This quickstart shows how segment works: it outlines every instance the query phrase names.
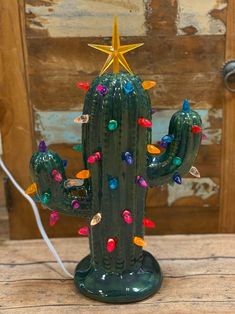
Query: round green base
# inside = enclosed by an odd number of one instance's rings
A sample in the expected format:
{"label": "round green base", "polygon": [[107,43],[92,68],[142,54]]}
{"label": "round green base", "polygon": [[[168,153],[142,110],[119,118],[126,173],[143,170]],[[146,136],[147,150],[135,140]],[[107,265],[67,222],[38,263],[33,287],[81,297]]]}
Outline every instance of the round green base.
{"label": "round green base", "polygon": [[152,295],[160,288],[162,280],[162,275],[159,264],[151,254],[145,251],[143,252],[143,261],[141,266],[136,272],[114,273],[108,273],[103,270],[95,269],[94,268],[91,263],[91,259],[90,255],[86,257],[77,265],[74,278],[75,284],[79,291],[84,295],[102,302],[115,303],[126,303],[140,301]]}

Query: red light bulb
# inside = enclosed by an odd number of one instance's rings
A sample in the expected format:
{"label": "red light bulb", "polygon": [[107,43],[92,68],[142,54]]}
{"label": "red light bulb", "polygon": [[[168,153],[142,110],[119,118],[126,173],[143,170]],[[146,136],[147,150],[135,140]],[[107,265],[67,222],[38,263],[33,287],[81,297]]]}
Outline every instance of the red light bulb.
{"label": "red light bulb", "polygon": [[113,238],[109,238],[107,241],[107,245],[106,248],[107,246],[107,251],[110,252],[112,252],[116,247],[116,240]]}
{"label": "red light bulb", "polygon": [[197,134],[202,132],[202,128],[201,127],[197,125],[193,125],[191,129],[192,133]]}
{"label": "red light bulb", "polygon": [[78,88],[88,91],[90,87],[90,83],[86,82],[77,82],[76,85]]}
{"label": "red light bulb", "polygon": [[144,218],[143,221],[143,225],[148,228],[155,228],[156,227],[155,223],[151,220],[147,218]]}
{"label": "red light bulb", "polygon": [[139,125],[143,127],[148,128],[152,126],[152,122],[150,120],[143,118],[139,118],[137,121]]}

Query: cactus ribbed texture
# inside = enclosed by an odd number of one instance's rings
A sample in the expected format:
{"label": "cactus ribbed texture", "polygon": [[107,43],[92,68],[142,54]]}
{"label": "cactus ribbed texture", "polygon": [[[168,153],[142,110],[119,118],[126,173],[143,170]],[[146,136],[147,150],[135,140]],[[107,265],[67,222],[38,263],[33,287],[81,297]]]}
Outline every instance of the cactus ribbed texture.
{"label": "cactus ribbed texture", "polygon": [[[89,238],[91,255],[85,258],[78,266],[75,275],[75,283],[81,292],[93,298],[107,302],[129,302],[145,298],[158,289],[161,283],[161,275],[159,266],[152,256],[143,250],[134,239],[138,237],[141,241],[144,236],[143,217],[144,219],[146,189],[147,185],[155,186],[176,181],[180,184],[182,176],[188,173],[195,160],[199,148],[201,137],[200,127],[201,120],[198,114],[190,109],[176,112],[171,119],[169,130],[169,136],[171,140],[163,154],[155,155],[147,151],[147,145],[151,143],[151,105],[147,91],[142,87],[142,82],[138,76],[122,72],[104,74],[96,78],[91,85],[86,95],[83,114],[89,116],[89,122],[82,125],[82,144],[85,169],[90,170],[90,177],[84,180],[84,184],[77,187],[77,192],[86,191],[85,196],[71,194],[71,189],[64,189],[64,183],[66,179],[62,161],[58,155],[48,150],[34,154],[31,161],[31,170],[34,181],[37,185],[39,198],[42,199],[45,194],[49,196],[45,205],[49,208],[65,214],[87,216],[89,223]],[[100,222],[94,225],[90,224],[93,217],[98,214],[102,214]],[[61,182],[56,182],[53,175],[53,170],[57,170],[62,176]],[[71,205],[73,200],[78,201],[81,207],[74,209]],[[123,219],[124,209],[131,216],[131,220]],[[199,131],[192,130],[192,126],[197,126]],[[93,156],[98,153],[99,159]]]}

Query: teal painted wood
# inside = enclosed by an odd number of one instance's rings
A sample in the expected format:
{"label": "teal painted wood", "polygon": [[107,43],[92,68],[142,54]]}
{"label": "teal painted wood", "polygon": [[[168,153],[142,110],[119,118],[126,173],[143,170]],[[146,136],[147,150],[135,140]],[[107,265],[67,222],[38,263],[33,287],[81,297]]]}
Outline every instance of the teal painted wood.
{"label": "teal painted wood", "polygon": [[[86,95],[83,113],[89,115],[89,122],[82,125],[82,136],[83,154],[85,169],[89,169],[91,175],[79,189],[87,190],[87,197],[73,196],[80,202],[80,208],[76,210],[71,206],[71,190],[64,189],[63,185],[66,179],[62,163],[57,154],[49,151],[34,153],[31,162],[31,169],[32,175],[38,187],[38,192],[40,200],[48,190],[50,197],[46,206],[52,209],[77,215],[84,214],[88,215],[89,228],[90,256],[86,257],[77,267],[75,275],[75,284],[82,293],[96,299],[106,302],[130,302],[140,300],[154,293],[160,286],[162,278],[159,266],[153,257],[133,242],[134,237],[144,238],[143,222],[145,207],[146,187],[139,185],[137,178],[141,178],[151,186],[174,182],[175,174],[179,178],[189,171],[196,157],[201,139],[201,132],[196,133],[192,132],[192,126],[197,125],[200,131],[201,120],[198,114],[192,110],[179,111],[173,115],[170,123],[169,134],[174,138],[162,155],[152,155],[147,152],[147,144],[151,144],[151,128],[142,126],[137,122],[140,117],[151,121],[151,106],[148,93],[142,88],[140,77],[126,73],[108,73],[96,78],[91,85]],[[124,221],[122,214],[124,210],[129,210],[133,220],[129,225]],[[88,163],[88,157],[97,152],[101,153],[101,159],[93,163]],[[54,168],[63,174],[61,182],[55,182],[52,174]],[[107,241],[110,237],[115,240],[116,247],[111,253],[107,249]],[[91,226],[90,221],[99,212],[103,217],[98,224]],[[129,164],[122,158],[124,152],[129,152],[133,158],[133,163]],[[111,121],[117,121],[117,128],[111,130],[107,127]],[[172,161],[178,156],[182,162],[178,164]],[[110,186],[110,179],[115,179],[116,186]],[[104,88],[103,92],[96,89],[100,85]],[[131,88],[127,91],[126,86],[127,82]]]}

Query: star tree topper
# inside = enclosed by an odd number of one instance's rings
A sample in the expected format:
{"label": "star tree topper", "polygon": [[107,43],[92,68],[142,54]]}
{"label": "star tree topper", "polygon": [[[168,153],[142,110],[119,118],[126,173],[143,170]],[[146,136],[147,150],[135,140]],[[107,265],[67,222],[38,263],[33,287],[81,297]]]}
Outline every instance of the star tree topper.
{"label": "star tree topper", "polygon": [[143,43],[126,45],[121,46],[120,43],[120,38],[118,30],[117,18],[115,16],[114,19],[113,29],[112,40],[112,46],[103,45],[89,44],[87,44],[91,47],[101,51],[109,55],[104,65],[101,70],[100,75],[101,75],[108,69],[111,64],[113,64],[113,73],[118,73],[119,71],[119,62],[130,74],[134,74],[133,73],[128,64],[124,56],[124,54],[139,47],[143,45]]}

